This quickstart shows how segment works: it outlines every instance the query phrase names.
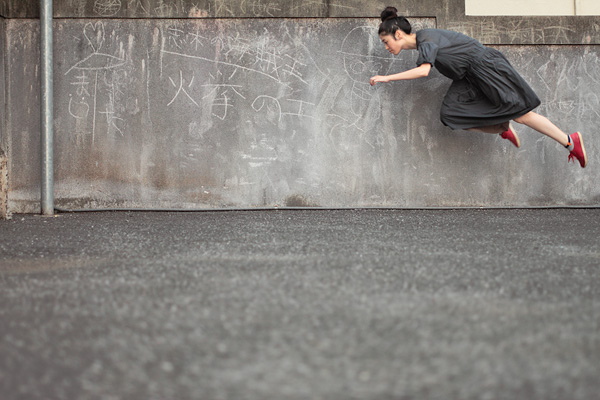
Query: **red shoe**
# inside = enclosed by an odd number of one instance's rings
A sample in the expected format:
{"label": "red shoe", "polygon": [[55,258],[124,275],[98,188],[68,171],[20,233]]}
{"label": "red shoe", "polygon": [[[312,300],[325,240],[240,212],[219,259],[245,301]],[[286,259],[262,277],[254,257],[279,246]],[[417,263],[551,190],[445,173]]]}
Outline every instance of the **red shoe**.
{"label": "red shoe", "polygon": [[583,142],[581,134],[578,132],[574,132],[570,137],[574,145],[574,149],[570,153],[567,161],[574,161],[575,157],[579,162],[582,168],[585,168],[587,164],[587,156]]}
{"label": "red shoe", "polygon": [[500,136],[505,139],[509,140],[512,143],[518,148],[520,147],[520,140],[518,136],[512,127],[513,126],[509,124],[509,126],[508,130],[503,132]]}

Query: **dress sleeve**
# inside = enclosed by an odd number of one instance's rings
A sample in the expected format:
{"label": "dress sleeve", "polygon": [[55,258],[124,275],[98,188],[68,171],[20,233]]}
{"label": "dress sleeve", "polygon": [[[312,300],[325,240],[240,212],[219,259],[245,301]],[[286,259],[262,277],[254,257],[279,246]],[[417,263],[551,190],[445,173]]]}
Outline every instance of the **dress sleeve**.
{"label": "dress sleeve", "polygon": [[419,66],[425,63],[430,63],[433,67],[438,51],[438,45],[432,42],[423,42],[419,44],[418,49],[419,55],[416,63],[418,67]]}

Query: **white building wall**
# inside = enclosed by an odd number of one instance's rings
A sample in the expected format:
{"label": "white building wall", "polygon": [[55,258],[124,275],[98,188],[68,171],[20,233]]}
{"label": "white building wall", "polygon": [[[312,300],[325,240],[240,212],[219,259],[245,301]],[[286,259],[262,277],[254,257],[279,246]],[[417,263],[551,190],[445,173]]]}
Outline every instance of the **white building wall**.
{"label": "white building wall", "polygon": [[516,16],[536,15],[545,16],[590,15],[600,15],[600,0],[505,0],[501,1],[493,0],[465,0],[466,11],[466,15],[479,16],[491,16],[495,15]]}
{"label": "white building wall", "polygon": [[576,11],[577,15],[600,15],[600,0],[576,0]]}

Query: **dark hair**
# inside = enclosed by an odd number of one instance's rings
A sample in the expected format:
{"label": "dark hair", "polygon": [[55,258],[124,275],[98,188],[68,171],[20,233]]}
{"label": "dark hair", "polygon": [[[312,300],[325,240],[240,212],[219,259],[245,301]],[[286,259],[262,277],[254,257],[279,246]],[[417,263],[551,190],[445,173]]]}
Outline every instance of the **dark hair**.
{"label": "dark hair", "polygon": [[398,29],[402,30],[405,34],[410,34],[412,29],[410,23],[405,17],[397,15],[398,10],[394,7],[389,6],[381,14],[381,18],[382,22],[379,28],[379,35],[390,35],[394,36]]}

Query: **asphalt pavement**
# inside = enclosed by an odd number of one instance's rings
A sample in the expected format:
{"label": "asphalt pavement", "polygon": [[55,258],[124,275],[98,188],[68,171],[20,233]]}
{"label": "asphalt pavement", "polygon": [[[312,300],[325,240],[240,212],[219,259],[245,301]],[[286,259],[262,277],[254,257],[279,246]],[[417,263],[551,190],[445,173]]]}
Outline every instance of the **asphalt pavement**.
{"label": "asphalt pavement", "polygon": [[269,399],[423,399],[600,400],[600,209],[506,210],[348,210],[209,212],[127,212],[63,214],[55,218],[20,214],[0,223],[0,400],[100,399],[104,400]]}

